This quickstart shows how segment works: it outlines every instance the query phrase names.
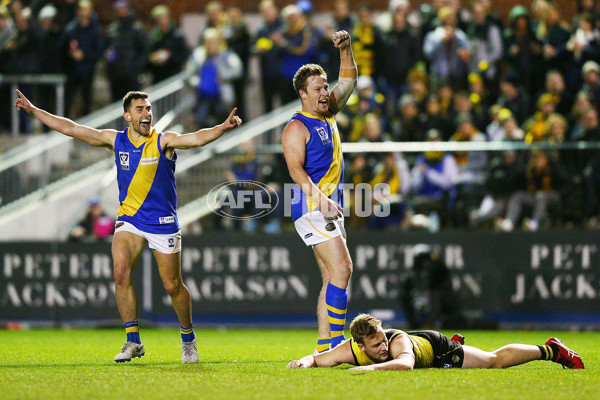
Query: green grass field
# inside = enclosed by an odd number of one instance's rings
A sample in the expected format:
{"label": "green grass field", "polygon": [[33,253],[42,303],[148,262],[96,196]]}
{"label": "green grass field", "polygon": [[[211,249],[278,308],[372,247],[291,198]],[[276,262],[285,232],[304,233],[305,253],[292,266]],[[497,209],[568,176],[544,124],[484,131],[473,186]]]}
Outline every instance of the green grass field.
{"label": "green grass field", "polygon": [[142,329],[141,334],[146,350],[146,356],[128,363],[117,364],[111,360],[125,340],[123,330],[52,330],[0,331],[0,399],[236,399],[332,399],[393,398],[466,400],[473,399],[600,399],[600,333],[497,331],[464,331],[467,343],[489,351],[511,342],[542,344],[549,336],[556,335],[583,357],[586,370],[564,370],[558,364],[540,361],[504,370],[451,370],[437,369],[406,371],[378,371],[363,373],[347,371],[347,365],[329,369],[289,370],[285,368],[289,361],[310,353],[314,349],[316,332],[307,330],[197,330],[200,363],[196,365],[180,364],[179,335],[177,330]]}

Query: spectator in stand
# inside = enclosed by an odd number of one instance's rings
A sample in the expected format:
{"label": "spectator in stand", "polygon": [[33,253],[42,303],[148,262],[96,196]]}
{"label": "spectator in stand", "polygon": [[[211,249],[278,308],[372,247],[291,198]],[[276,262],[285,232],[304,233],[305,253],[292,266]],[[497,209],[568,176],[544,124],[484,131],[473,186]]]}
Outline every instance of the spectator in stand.
{"label": "spectator in stand", "polygon": [[412,95],[408,94],[404,94],[400,99],[398,103],[399,115],[393,122],[394,141],[407,142],[418,142],[426,140],[426,133],[424,130],[419,117],[419,110],[416,102]]}
{"label": "spectator in stand", "polygon": [[454,92],[452,88],[449,84],[443,84],[437,92],[440,103],[441,112],[443,116],[450,119],[454,116],[452,111],[454,108]]}
{"label": "spectator in stand", "polygon": [[469,62],[469,68],[470,72],[479,73],[483,74],[487,80],[494,81],[498,71],[497,63],[501,60],[503,55],[502,34],[501,29],[490,19],[488,19],[487,11],[484,4],[479,1],[475,1],[472,6],[472,21],[466,26],[466,33],[469,39],[469,51],[470,55]]}
{"label": "spectator in stand", "polygon": [[149,36],[150,42],[150,52],[148,58],[148,68],[153,77],[153,81],[156,83],[168,78],[182,71],[190,53],[185,40],[183,33],[171,18],[169,8],[164,5],[157,5],[152,10],[151,15],[156,25],[150,32]]}
{"label": "spectator in stand", "polygon": [[136,91],[141,88],[142,76],[146,63],[148,51],[148,38],[145,30],[141,23],[133,16],[128,0],[117,0],[113,5],[117,19],[109,25],[106,32],[108,44],[108,48],[106,53],[108,72],[108,76],[110,81],[112,101],[120,101],[128,91]]}
{"label": "spectator in stand", "polygon": [[260,13],[263,20],[263,25],[258,31],[254,41],[254,52],[259,55],[260,65],[261,86],[263,94],[264,111],[268,112],[274,109],[274,103],[282,86],[280,78],[281,69],[279,53],[273,42],[272,37],[275,33],[281,35],[283,22],[279,15],[278,10],[273,0],[262,0],[259,6]]}
{"label": "spectator in stand", "polygon": [[97,18],[93,10],[93,3],[88,0],[79,0],[76,19],[70,22],[66,28],[63,50],[63,54],[65,54],[67,78],[66,103],[65,109],[68,116],[73,116],[71,109],[76,95],[80,92],[82,99],[82,113],[87,116],[91,111],[93,80],[97,64],[102,56],[104,49],[104,39],[101,33]]}
{"label": "spectator in stand", "polygon": [[[63,34],[58,27],[55,22],[57,10],[52,4],[48,4],[41,9],[38,15],[38,22],[41,30],[40,57],[40,73],[45,74],[58,74],[63,73],[61,50],[63,43]],[[41,85],[37,88],[40,101],[40,107],[53,113],[56,113],[56,106],[55,87],[52,85]],[[43,126],[44,131],[49,131],[49,127]]]}
{"label": "spectator in stand", "polygon": [[584,82],[581,90],[587,97],[594,107],[598,110],[600,110],[600,65],[595,61],[589,61],[584,64],[582,68],[583,82]]}
{"label": "spectator in stand", "polygon": [[551,96],[556,106],[556,111],[561,114],[568,115],[573,105],[573,95],[566,88],[565,80],[560,72],[556,70],[550,70],[546,75],[545,92],[538,97],[538,101],[543,95],[547,94]]}
{"label": "spectator in stand", "polygon": [[564,73],[568,56],[566,46],[570,38],[570,32],[567,24],[561,20],[559,11],[557,5],[548,2],[546,9],[545,18],[545,34],[537,36],[543,43],[543,49],[542,53],[544,61],[545,71],[556,69]]}
{"label": "spectator in stand", "polygon": [[377,76],[376,66],[376,49],[380,46],[381,34],[379,30],[374,24],[372,16],[372,7],[367,3],[361,3],[357,9],[358,19],[351,34],[352,36],[352,49],[358,69],[361,75],[367,75],[373,77]]}
{"label": "spectator in stand", "polygon": [[[0,51],[0,60],[2,60],[2,69],[5,74],[34,74],[40,72],[41,34],[36,23],[32,18],[31,9],[27,8],[19,9],[16,6],[17,10],[14,16],[14,22],[16,29],[15,35],[6,41],[3,48]],[[31,119],[25,118],[25,114],[21,113],[19,117],[21,129],[22,133],[31,133],[32,129],[31,124]],[[28,84],[22,84],[18,86],[25,96],[31,96],[33,89],[32,85]],[[9,95],[9,99],[13,95]]]}
{"label": "spectator in stand", "polygon": [[433,129],[440,132],[443,140],[448,140],[453,133],[453,122],[448,118],[443,115],[442,116],[440,102],[438,96],[434,94],[427,97],[425,105],[425,111],[419,114],[419,120],[423,131],[427,132]]}
{"label": "spectator in stand", "polygon": [[282,10],[281,14],[285,21],[284,33],[273,32],[272,38],[273,42],[281,51],[282,56],[280,77],[285,83],[281,85],[281,97],[284,104],[292,101],[297,100],[298,96],[293,87],[289,82],[293,81],[293,78],[297,70],[303,65],[314,62],[316,57],[316,38],[311,27],[307,22],[306,17],[296,5],[288,5]]}
{"label": "spectator in stand", "polygon": [[[413,209],[417,214],[427,214],[432,217],[438,216],[444,225],[448,219],[448,215],[455,207],[456,195],[455,184],[458,173],[458,167],[452,154],[443,152],[430,150],[418,155],[411,173],[411,188],[414,195],[410,202]],[[432,142],[437,142],[441,140],[439,132],[431,129],[427,134],[427,141]]]}
{"label": "spectator in stand", "polygon": [[407,90],[406,83],[409,72],[421,58],[421,48],[418,35],[408,26],[405,13],[401,11],[396,11],[392,16],[392,23],[389,31],[382,33],[382,38],[376,51],[376,62],[378,74],[377,82],[378,86],[385,96],[389,107],[387,115],[390,116],[390,112],[401,96]]}
{"label": "spectator in stand", "polygon": [[209,28],[204,32],[203,43],[193,51],[186,68],[192,76],[190,80],[191,85],[196,88],[197,98],[196,110],[197,122],[203,126],[212,126],[218,121],[226,117],[228,111],[234,106],[235,96],[232,81],[242,76],[243,70],[242,62],[234,52],[227,49],[219,31],[213,28]]}
{"label": "spectator in stand", "polygon": [[519,142],[524,141],[525,137],[525,133],[520,127],[518,123],[511,112],[507,109],[502,109],[499,115],[499,119],[500,125],[504,131],[504,141],[512,141]]}
{"label": "spectator in stand", "polygon": [[[372,205],[373,209],[368,221],[368,225],[369,229],[379,230],[383,229],[400,227],[404,220],[406,215],[406,207],[405,200],[410,188],[410,171],[407,163],[404,159],[401,154],[387,153],[383,153],[381,161],[377,163],[374,169],[374,176],[369,183],[375,194],[372,199]],[[380,215],[384,210],[383,206],[377,200],[383,198],[387,199],[389,210],[389,215]]]}
{"label": "spectator in stand", "polygon": [[532,117],[528,118],[523,125],[526,134],[525,138],[525,142],[530,143],[538,142],[544,140],[547,130],[547,123],[548,117],[556,111],[556,105],[553,96],[549,94],[545,94],[540,97],[537,103],[538,108]]}
{"label": "spectator in stand", "polygon": [[519,125],[523,124],[530,115],[530,109],[529,98],[525,91],[520,89],[518,85],[518,79],[513,75],[507,75],[500,80],[500,91],[501,95],[498,99],[498,104],[505,108],[509,109],[515,118]]}
{"label": "spectator in stand", "polygon": [[513,7],[509,15],[509,26],[504,32],[504,59],[508,65],[507,76],[518,77],[518,81],[525,89],[527,93],[536,93],[540,90],[543,84],[540,75],[543,70],[542,59],[542,44],[535,35],[530,18],[529,12],[523,5],[518,5]]}
{"label": "spectator in stand", "polygon": [[357,142],[363,137],[367,114],[374,114],[379,118],[383,118],[385,99],[383,95],[375,90],[375,85],[372,78],[365,75],[360,75],[357,81],[356,92],[351,95],[344,109],[338,115],[338,119],[340,132],[344,139],[353,142]]}
{"label": "spectator in stand", "polygon": [[468,50],[469,44],[468,38],[464,32],[457,28],[457,17],[450,7],[444,7],[439,10],[438,16],[443,25],[430,32],[425,37],[423,47],[423,52],[425,57],[430,63],[430,69],[431,83],[436,89],[445,84],[449,84],[455,89],[464,89],[466,86],[466,80],[468,72],[469,52]]}
{"label": "spectator in stand", "polygon": [[524,220],[524,225],[527,230],[536,231],[548,224],[548,207],[553,205],[557,207],[560,203],[562,193],[568,193],[568,175],[561,165],[550,160],[546,153],[542,151],[533,151],[525,171],[526,190],[518,191],[511,195],[507,208],[506,217],[498,222],[499,229],[506,231],[512,231],[521,218],[524,205],[528,205],[533,207],[532,217]]}
{"label": "spectator in stand", "polygon": [[[10,39],[15,36],[16,32],[10,13],[7,7],[3,5],[0,5],[0,73],[4,73],[7,66],[5,59],[5,54],[2,50]],[[10,85],[0,83],[0,109],[4,110],[8,110],[12,101],[12,96],[10,92]],[[3,129],[9,130],[10,126],[10,113],[6,112],[0,112],[0,132]]]}
{"label": "spectator in stand", "polygon": [[101,204],[100,198],[94,197],[89,200],[88,205],[88,209],[85,216],[79,222],[76,227],[74,227],[69,236],[70,241],[89,242],[94,242],[100,239],[109,239],[114,231],[114,220],[106,214]]}
{"label": "spectator in stand", "polygon": [[333,14],[335,31],[344,30],[348,32],[352,32],[355,24],[354,18],[352,16],[348,2],[348,0],[335,0],[333,7]]}
{"label": "spectator in stand", "polygon": [[485,81],[481,75],[476,73],[470,73],[468,76],[469,92],[470,90],[469,99],[471,107],[471,115],[476,126],[480,131],[484,131],[489,122],[489,109],[492,104],[492,97],[486,86]]}
{"label": "spectator in stand", "polygon": [[235,93],[235,103],[239,110],[238,115],[244,120],[246,113],[246,85],[248,81],[250,48],[250,34],[241,8],[234,6],[228,9],[228,22],[225,27],[225,39],[230,50],[234,52],[240,59],[242,63],[242,75],[232,81]]}
{"label": "spectator in stand", "polygon": [[518,157],[515,151],[508,151],[497,154],[486,167],[486,174],[485,185],[487,194],[484,197],[478,209],[474,210],[469,213],[469,226],[472,228],[478,228],[483,225],[499,218],[505,214],[508,202],[511,195],[517,191],[521,191],[525,189],[524,172],[524,166],[521,160],[523,157]]}
{"label": "spectator in stand", "polygon": [[581,69],[584,63],[588,61],[597,59],[600,51],[599,45],[600,37],[600,30],[594,26],[595,22],[590,13],[585,13],[580,15],[577,28],[566,45],[566,48],[569,53],[569,57],[566,74],[567,80],[570,87],[578,87],[582,84],[581,73]]}
{"label": "spectator in stand", "polygon": [[212,28],[218,31],[219,35],[223,36],[225,28],[227,21],[227,14],[225,11],[223,4],[219,1],[210,1],[205,8],[205,12],[207,16],[208,20],[206,26],[202,32],[202,39],[204,36],[204,32],[208,29]]}
{"label": "spectator in stand", "polygon": [[[479,203],[484,193],[484,176],[487,163],[487,153],[483,151],[462,151],[453,153],[455,159],[458,167],[458,174],[455,181],[457,193],[457,207],[456,222],[461,227],[466,221],[467,209]],[[485,135],[478,131],[474,124],[469,114],[461,114],[458,119],[458,130],[450,139],[450,141],[463,142],[486,142]]]}

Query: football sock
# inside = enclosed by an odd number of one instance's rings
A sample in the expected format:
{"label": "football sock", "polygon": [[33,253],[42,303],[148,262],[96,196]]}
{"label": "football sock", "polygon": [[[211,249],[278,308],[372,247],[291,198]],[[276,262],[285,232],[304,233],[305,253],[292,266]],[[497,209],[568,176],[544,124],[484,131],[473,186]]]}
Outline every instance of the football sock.
{"label": "football sock", "polygon": [[328,311],[328,318],[332,337],[331,348],[333,348],[345,340],[344,334],[343,332],[345,324],[348,299],[346,289],[343,289],[329,283],[326,289],[326,307]]}
{"label": "football sock", "polygon": [[332,338],[330,337],[319,337],[317,342],[317,346],[316,349],[318,353],[321,353],[330,349]]}
{"label": "football sock", "polygon": [[181,334],[182,342],[192,342],[195,338],[195,334],[193,330],[193,324],[192,324],[188,327],[184,327],[180,325],[180,330]]}
{"label": "football sock", "polygon": [[553,344],[549,345],[538,346],[541,352],[541,360],[548,360],[555,361],[558,356],[559,350],[557,345]]}
{"label": "football sock", "polygon": [[141,345],[141,341],[139,333],[139,325],[138,320],[133,320],[135,321],[126,322],[124,325],[127,337],[127,341],[133,342]]}

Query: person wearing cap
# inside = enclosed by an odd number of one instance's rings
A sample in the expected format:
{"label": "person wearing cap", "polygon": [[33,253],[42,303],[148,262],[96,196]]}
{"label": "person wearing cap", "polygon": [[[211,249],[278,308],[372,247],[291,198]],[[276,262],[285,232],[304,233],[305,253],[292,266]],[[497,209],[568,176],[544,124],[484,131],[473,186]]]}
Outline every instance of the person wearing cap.
{"label": "person wearing cap", "polygon": [[93,80],[97,65],[103,53],[105,41],[93,9],[93,3],[88,0],[80,0],[77,5],[76,18],[68,24],[65,31],[63,52],[66,60],[67,84],[65,110],[68,116],[73,116],[71,109],[76,95],[80,93],[82,98],[82,113],[87,116],[91,111]]}
{"label": "person wearing cap", "polygon": [[436,28],[432,31],[426,34],[423,45],[423,53],[425,57],[430,63],[430,70],[432,82],[436,88],[445,83],[449,83],[455,89],[462,89],[466,87],[466,80],[468,72],[469,52],[469,40],[466,34],[461,30],[457,28],[457,17],[454,11],[450,7],[444,6],[438,12],[438,17],[443,25]]}
{"label": "person wearing cap", "polygon": [[188,48],[182,31],[176,25],[170,15],[170,11],[168,7],[164,5],[158,5],[153,8],[151,15],[155,24],[154,28],[149,32],[150,46],[150,52],[148,56],[148,69],[152,74],[154,83],[159,82],[182,71],[190,52]]}
{"label": "person wearing cap", "polygon": [[117,0],[113,6],[117,19],[107,27],[106,34],[108,48],[106,52],[108,75],[110,82],[112,101],[120,101],[129,90],[140,90],[142,79],[142,74],[147,63],[148,43],[147,34],[143,26],[135,17],[131,11],[129,1],[125,0]]}
{"label": "person wearing cap", "polygon": [[589,99],[592,104],[600,111],[600,65],[595,61],[587,61],[582,68],[583,81],[583,85],[580,93],[584,93]]}

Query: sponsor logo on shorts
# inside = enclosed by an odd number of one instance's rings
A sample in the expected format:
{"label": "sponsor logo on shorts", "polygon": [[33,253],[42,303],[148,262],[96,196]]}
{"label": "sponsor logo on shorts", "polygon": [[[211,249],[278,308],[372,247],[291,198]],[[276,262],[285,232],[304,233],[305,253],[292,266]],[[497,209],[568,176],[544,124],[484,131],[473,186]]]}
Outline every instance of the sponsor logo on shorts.
{"label": "sponsor logo on shorts", "polygon": [[141,165],[146,165],[157,164],[158,162],[158,157],[152,157],[150,158],[141,158],[141,162],[140,160]]}
{"label": "sponsor logo on shorts", "polygon": [[313,233],[309,233],[305,235],[304,238],[307,239],[313,236]]}
{"label": "sponsor logo on shorts", "polygon": [[124,225],[124,222],[117,222],[115,225],[115,229],[117,229]]}
{"label": "sponsor logo on shorts", "polygon": [[130,168],[129,159],[130,161],[129,153],[127,152],[119,152],[119,157],[121,168],[124,170],[129,170]]}
{"label": "sponsor logo on shorts", "polygon": [[336,229],[336,225],[332,222],[330,222],[325,226],[325,230],[330,232],[335,230]]}
{"label": "sponsor logo on shorts", "polygon": [[460,360],[460,357],[458,355],[454,355],[452,358],[452,363],[454,364],[458,364]]}
{"label": "sponsor logo on shorts", "polygon": [[169,216],[165,217],[160,217],[159,219],[159,223],[161,224],[165,224],[174,223],[175,221],[175,217],[173,216]]}

